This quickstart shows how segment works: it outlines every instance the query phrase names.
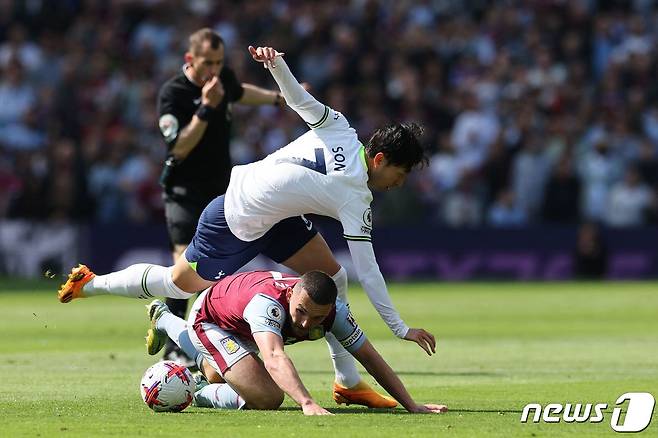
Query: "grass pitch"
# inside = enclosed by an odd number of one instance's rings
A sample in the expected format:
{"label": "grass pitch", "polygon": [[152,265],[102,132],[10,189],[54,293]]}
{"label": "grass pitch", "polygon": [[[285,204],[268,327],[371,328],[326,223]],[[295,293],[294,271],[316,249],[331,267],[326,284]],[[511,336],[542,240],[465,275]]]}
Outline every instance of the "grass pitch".
{"label": "grass pitch", "polygon": [[[432,330],[438,340],[438,354],[430,359],[416,345],[393,338],[360,289],[353,285],[349,295],[355,316],[375,346],[394,367],[416,400],[448,404],[450,413],[439,415],[407,415],[402,409],[374,411],[358,407],[337,407],[329,396],[333,374],[325,343],[320,340],[287,347],[305,383],[317,401],[337,414],[332,417],[304,417],[288,398],[281,412],[232,412],[191,407],[179,414],[155,414],[142,403],[138,388],[141,375],[156,359],[146,355],[142,340],[148,325],[142,301],[112,297],[78,300],[64,306],[56,301],[56,283],[0,280],[0,436],[77,436],[264,436],[403,437],[424,436],[613,436],[610,420],[616,398],[624,392],[649,392],[658,397],[658,291],[655,283],[509,284],[391,284],[392,297],[407,324]],[[519,423],[522,406],[531,403],[608,403],[603,423]],[[651,425],[639,436],[658,436],[657,408]]]}

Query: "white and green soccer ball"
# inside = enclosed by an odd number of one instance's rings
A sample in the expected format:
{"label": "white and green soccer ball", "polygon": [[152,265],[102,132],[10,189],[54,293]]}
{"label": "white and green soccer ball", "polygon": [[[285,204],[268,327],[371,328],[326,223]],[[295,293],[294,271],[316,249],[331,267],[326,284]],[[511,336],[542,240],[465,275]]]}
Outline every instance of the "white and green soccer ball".
{"label": "white and green soccer ball", "polygon": [[159,412],[178,412],[183,410],[192,402],[196,386],[194,378],[187,368],[172,361],[161,361],[148,368],[141,380],[140,389],[143,401],[154,411]]}

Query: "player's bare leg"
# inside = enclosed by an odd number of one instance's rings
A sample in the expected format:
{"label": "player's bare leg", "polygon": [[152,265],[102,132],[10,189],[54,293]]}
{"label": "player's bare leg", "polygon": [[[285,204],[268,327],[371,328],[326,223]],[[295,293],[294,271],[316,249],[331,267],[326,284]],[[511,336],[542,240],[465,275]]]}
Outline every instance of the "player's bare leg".
{"label": "player's bare leg", "polygon": [[320,270],[331,276],[335,275],[339,271],[341,267],[336,260],[323,237],[318,233],[308,242],[292,256],[283,262],[282,264],[300,274],[300,275],[312,270]]}
{"label": "player's bare leg", "polygon": [[209,383],[216,383],[221,384],[226,383],[226,380],[206,361],[202,359],[200,370],[203,374],[206,379]]}
{"label": "player's bare leg", "polygon": [[245,407],[249,409],[270,410],[278,409],[283,402],[284,398],[284,394],[272,378],[265,368],[263,363],[257,355],[250,353],[231,366],[224,374],[224,378],[231,386],[246,402]]}
{"label": "player's bare leg", "polygon": [[[333,397],[337,404],[357,404],[375,408],[393,408],[398,404],[394,399],[380,394],[373,390],[360,376],[354,358],[347,352],[333,335],[327,334],[326,338],[336,373],[336,380],[333,387]],[[312,270],[320,270],[332,276],[337,285],[339,297],[347,303],[347,273],[336,260],[322,236],[318,233],[309,242],[282,264],[301,275]]]}
{"label": "player's bare leg", "polygon": [[192,267],[186,259],[183,253],[176,261],[173,267],[172,276],[173,283],[182,290],[189,293],[195,293],[203,290],[215,284],[215,282],[203,279]]}

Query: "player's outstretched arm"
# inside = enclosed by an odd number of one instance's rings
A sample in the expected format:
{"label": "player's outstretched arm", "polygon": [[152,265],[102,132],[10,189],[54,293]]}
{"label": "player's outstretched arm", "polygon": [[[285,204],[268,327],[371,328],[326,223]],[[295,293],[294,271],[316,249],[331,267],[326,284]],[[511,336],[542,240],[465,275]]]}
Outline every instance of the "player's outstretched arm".
{"label": "player's outstretched arm", "polygon": [[383,276],[380,271],[376,261],[374,251],[370,242],[348,240],[348,245],[356,271],[359,275],[359,279],[369,299],[382,318],[396,336],[409,341],[415,342],[430,356],[436,352],[436,342],[434,336],[424,329],[410,328],[402,321],[390,298]]}
{"label": "player's outstretched arm", "polygon": [[408,392],[399,378],[382,357],[367,339],[360,348],[352,353],[353,355],[387,392],[392,396],[411,413],[439,413],[446,412],[448,408],[444,405],[428,404],[417,404]]}
{"label": "player's outstretched arm", "polygon": [[253,334],[256,343],[261,353],[265,367],[268,372],[276,384],[287,394],[300,405],[305,415],[333,415],[315,402],[303,384],[292,362],[283,349],[283,342],[280,336],[272,332],[258,332]]}
{"label": "player's outstretched arm", "polygon": [[277,51],[270,47],[261,47],[255,48],[249,45],[249,51],[255,61],[263,63],[264,67],[268,69],[276,81],[287,104],[300,115],[303,120],[313,128],[321,126],[328,118],[327,116],[329,112],[328,107],[316,100],[297,80],[292,73],[283,59],[284,53]]}

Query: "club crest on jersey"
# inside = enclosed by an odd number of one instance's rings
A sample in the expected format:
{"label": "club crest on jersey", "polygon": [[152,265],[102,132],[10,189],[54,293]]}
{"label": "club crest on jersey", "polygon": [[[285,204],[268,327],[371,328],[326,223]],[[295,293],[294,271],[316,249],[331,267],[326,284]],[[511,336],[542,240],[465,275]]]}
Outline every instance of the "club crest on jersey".
{"label": "club crest on jersey", "polygon": [[228,354],[233,354],[237,352],[240,348],[240,346],[231,335],[221,340],[221,344]]}
{"label": "club crest on jersey", "polygon": [[371,210],[372,209],[368,208],[364,211],[363,216],[363,220],[366,226],[371,228],[372,226],[372,215]]}
{"label": "club crest on jersey", "polygon": [[316,340],[321,338],[324,337],[325,333],[324,328],[321,326],[316,326],[309,329],[309,340]]}

